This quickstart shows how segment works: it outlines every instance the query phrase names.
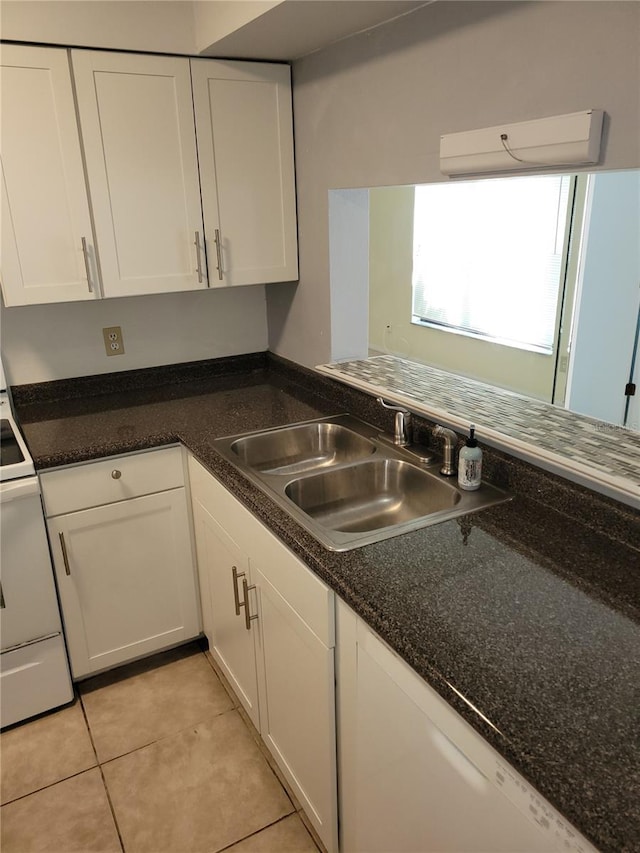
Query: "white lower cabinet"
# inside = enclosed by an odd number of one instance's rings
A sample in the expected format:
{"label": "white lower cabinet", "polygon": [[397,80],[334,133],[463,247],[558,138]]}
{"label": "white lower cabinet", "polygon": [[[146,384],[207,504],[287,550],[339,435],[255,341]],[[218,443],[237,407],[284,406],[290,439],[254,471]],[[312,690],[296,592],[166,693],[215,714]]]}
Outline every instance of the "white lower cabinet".
{"label": "white lower cabinet", "polygon": [[549,851],[596,851],[515,770],[403,661],[382,642],[345,604],[337,603],[338,658],[338,711],[341,835],[341,851],[348,853],[538,853]]}
{"label": "white lower cabinet", "polygon": [[253,631],[247,631],[241,613],[240,603],[244,601],[241,584],[249,578],[249,562],[247,557],[198,499],[193,500],[193,510],[202,604],[203,627],[210,644],[210,650],[245,708],[256,728],[260,728],[257,675]]}
{"label": "white lower cabinet", "polygon": [[[329,646],[312,631],[302,617],[286,599],[286,587],[281,592],[256,568],[254,576],[259,601],[258,620],[260,627],[261,651],[259,673],[262,736],[297,795],[328,850],[336,850],[336,764],[335,715],[334,648]],[[309,572],[301,564],[300,569]]]}
{"label": "white lower cabinet", "polygon": [[197,461],[188,459],[203,610],[203,622],[213,656],[230,681],[328,851],[337,851],[337,795],[334,662],[335,640],[333,593]]}
{"label": "white lower cabinet", "polygon": [[96,462],[43,474],[41,478],[48,528],[72,672],[77,679],[191,639],[200,633],[199,603],[180,448],[171,448]]}
{"label": "white lower cabinet", "polygon": [[[595,849],[451,707],[326,586],[193,457],[188,458],[205,632],[212,652],[330,853],[539,853],[561,850],[595,853]],[[338,838],[338,788],[340,792],[340,829]]]}

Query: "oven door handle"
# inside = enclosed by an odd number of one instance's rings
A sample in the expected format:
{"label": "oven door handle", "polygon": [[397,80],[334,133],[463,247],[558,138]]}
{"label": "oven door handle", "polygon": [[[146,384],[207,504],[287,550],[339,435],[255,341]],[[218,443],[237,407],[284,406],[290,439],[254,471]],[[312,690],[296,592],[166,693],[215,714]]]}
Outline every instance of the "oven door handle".
{"label": "oven door handle", "polygon": [[14,500],[35,496],[40,494],[40,485],[37,477],[30,477],[19,480],[13,481],[3,481],[0,485],[0,503],[2,504],[10,502]]}

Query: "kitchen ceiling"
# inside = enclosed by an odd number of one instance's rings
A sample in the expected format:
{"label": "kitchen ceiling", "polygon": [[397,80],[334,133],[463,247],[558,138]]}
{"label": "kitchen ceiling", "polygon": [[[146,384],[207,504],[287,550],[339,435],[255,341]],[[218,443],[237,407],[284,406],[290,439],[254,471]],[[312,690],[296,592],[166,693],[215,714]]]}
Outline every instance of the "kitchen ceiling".
{"label": "kitchen ceiling", "polygon": [[204,0],[194,3],[196,21],[207,19],[209,35],[213,20],[221,23],[220,37],[206,45],[199,45],[200,54],[226,58],[246,58],[285,61],[291,61],[323,48],[334,42],[402,15],[436,0],[338,0],[283,0],[279,2],[238,2],[234,0]]}

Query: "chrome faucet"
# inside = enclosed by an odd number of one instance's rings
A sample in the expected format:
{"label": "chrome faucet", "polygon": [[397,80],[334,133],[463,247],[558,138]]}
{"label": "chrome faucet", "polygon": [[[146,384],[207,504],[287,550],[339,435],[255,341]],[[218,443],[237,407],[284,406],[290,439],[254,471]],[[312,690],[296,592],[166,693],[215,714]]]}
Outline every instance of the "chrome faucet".
{"label": "chrome faucet", "polygon": [[454,453],[458,440],[456,433],[451,430],[440,425],[436,425],[432,431],[432,435],[437,438],[439,437],[443,438],[444,442],[443,464],[439,472],[446,476],[452,476],[456,474],[456,469],[454,459]]}
{"label": "chrome faucet", "polygon": [[378,397],[377,400],[385,409],[395,411],[394,429],[393,444],[400,447],[406,447],[412,444],[412,432],[411,413],[406,409],[386,403],[382,397]]}

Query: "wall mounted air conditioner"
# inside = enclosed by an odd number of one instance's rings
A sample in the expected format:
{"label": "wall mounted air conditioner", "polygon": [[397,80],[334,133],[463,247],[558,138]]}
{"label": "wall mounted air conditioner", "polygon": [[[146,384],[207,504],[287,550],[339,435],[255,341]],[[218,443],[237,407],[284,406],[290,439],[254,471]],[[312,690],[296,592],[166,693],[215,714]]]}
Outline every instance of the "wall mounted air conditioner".
{"label": "wall mounted air conditioner", "polygon": [[485,172],[520,171],[565,166],[578,166],[594,164],[599,161],[603,119],[603,110],[588,110],[569,114],[457,133],[442,135],[440,146],[440,165],[442,173],[448,175],[473,174]]}

